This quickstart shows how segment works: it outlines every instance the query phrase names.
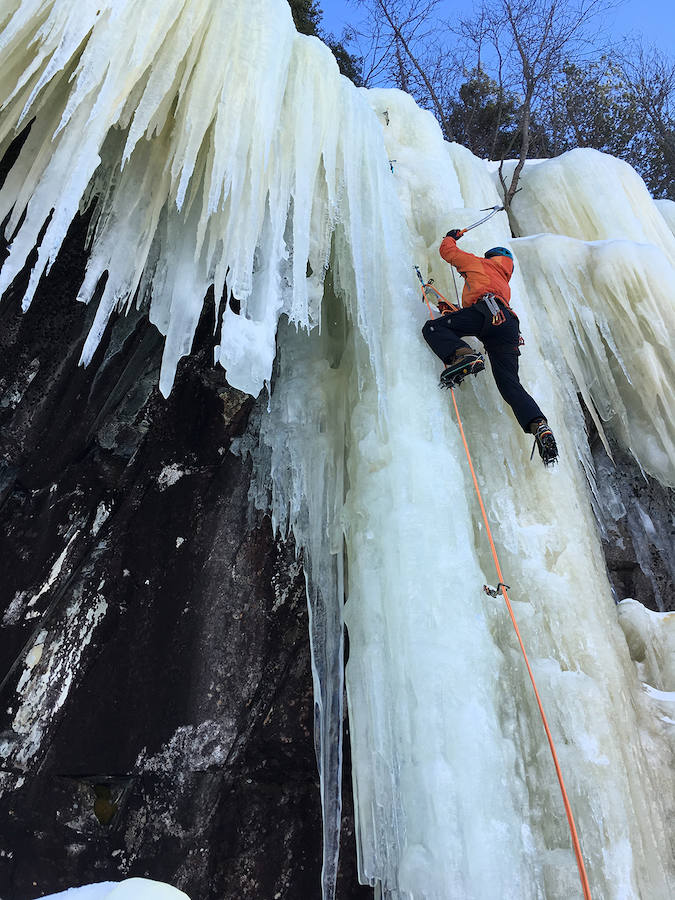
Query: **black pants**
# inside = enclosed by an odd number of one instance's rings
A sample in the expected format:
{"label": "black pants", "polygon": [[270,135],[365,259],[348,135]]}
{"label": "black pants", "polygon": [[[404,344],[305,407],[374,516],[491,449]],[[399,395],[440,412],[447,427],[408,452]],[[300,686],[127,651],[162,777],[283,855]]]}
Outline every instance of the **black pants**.
{"label": "black pants", "polygon": [[484,314],[479,306],[475,305],[426,322],[422,330],[424,338],[435,354],[447,364],[452,360],[457,349],[470,346],[460,338],[466,336],[475,336],[481,340],[488,355],[496,385],[502,397],[511,407],[522,429],[527,433],[533,420],[545,417],[535,400],[527,393],[520,382],[518,374],[519,340],[519,325],[517,317],[501,304],[506,316],[506,322],[497,326],[492,325],[490,316]]}

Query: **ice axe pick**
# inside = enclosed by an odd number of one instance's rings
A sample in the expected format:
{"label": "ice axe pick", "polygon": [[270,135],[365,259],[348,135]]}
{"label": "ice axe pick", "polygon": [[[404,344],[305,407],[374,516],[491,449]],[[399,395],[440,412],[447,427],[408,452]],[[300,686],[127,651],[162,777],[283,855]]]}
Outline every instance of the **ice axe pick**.
{"label": "ice axe pick", "polygon": [[506,207],[499,205],[487,208],[480,211],[488,211],[488,215],[487,215],[476,222],[465,228],[460,231],[460,236],[489,220],[495,214],[500,211],[504,211]]}

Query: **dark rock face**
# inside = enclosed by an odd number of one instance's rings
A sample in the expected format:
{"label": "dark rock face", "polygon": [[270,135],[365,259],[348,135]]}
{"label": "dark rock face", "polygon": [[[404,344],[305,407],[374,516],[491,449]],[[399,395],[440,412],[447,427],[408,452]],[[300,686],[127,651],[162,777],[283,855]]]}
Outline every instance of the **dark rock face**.
{"label": "dark rock face", "polygon": [[[20,314],[21,285],[17,283],[0,307],[0,643],[1,651],[0,814],[4,823],[0,848],[0,896],[5,900],[25,900],[87,882],[145,876],[173,883],[194,898],[305,898],[320,895],[321,833],[318,782],[312,735],[313,709],[304,578],[292,546],[274,541],[268,519],[253,516],[248,504],[249,466],[229,451],[232,439],[246,430],[254,401],[228,387],[222,371],[211,366],[211,305],[202,319],[193,355],[181,364],[173,394],[165,401],[157,390],[162,338],[139,312],[113,321],[89,369],[76,365],[94,311],[74,301],[83,270],[85,222],[80,220],[28,313]],[[345,792],[345,823],[339,897],[371,896],[356,880],[350,796]]]}
{"label": "dark rock face", "polygon": [[617,602],[629,597],[636,599],[649,609],[664,612],[675,609],[675,492],[642,472],[632,456],[618,445],[611,434],[607,434],[612,460],[608,455],[588,412],[584,408],[586,424],[596,473],[596,513],[600,525],[603,548],[610,582]]}

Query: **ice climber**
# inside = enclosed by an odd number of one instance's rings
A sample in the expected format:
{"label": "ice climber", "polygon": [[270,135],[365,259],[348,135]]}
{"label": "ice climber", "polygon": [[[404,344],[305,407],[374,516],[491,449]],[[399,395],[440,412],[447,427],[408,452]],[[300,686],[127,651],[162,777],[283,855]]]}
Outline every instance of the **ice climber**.
{"label": "ice climber", "polygon": [[467,374],[476,374],[485,368],[483,356],[461,339],[467,335],[479,338],[487,352],[497,387],[502,397],[511,407],[522,429],[533,435],[540,455],[545,465],[553,464],[557,460],[558,452],[554,436],[541,409],[520,383],[518,372],[521,339],[518,318],[510,307],[510,279],[514,268],[513,255],[506,247],[495,247],[488,250],[483,258],[458,249],[456,242],[464,232],[454,228],[444,237],[439,249],[441,257],[460,272],[465,279],[460,310],[440,301],[438,306],[441,317],[427,321],[423,328],[423,336],[436,355],[444,362],[446,367],[441,376],[441,386],[451,387],[460,383]]}

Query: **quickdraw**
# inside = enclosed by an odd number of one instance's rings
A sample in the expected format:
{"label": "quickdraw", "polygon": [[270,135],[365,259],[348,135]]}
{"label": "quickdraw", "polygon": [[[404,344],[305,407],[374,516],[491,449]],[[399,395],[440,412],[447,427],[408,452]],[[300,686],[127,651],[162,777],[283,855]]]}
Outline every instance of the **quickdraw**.
{"label": "quickdraw", "polygon": [[490,293],[486,293],[481,298],[485,303],[492,317],[492,326],[498,326],[507,321],[503,311],[498,304],[498,298],[494,295]]}
{"label": "quickdraw", "polygon": [[504,590],[510,590],[510,586],[502,582],[499,582],[496,589],[495,587],[494,589],[487,585],[482,586],[485,593],[494,598],[498,596],[504,596]]}
{"label": "quickdraw", "polygon": [[439,292],[433,285],[433,279],[429,279],[425,281],[418,266],[414,266],[418,278],[421,284],[422,294],[422,302],[427,303],[431,317],[434,318],[433,312],[431,306],[432,303],[440,309],[442,304],[448,308],[448,311],[458,311],[460,307],[449,302],[446,297]]}

